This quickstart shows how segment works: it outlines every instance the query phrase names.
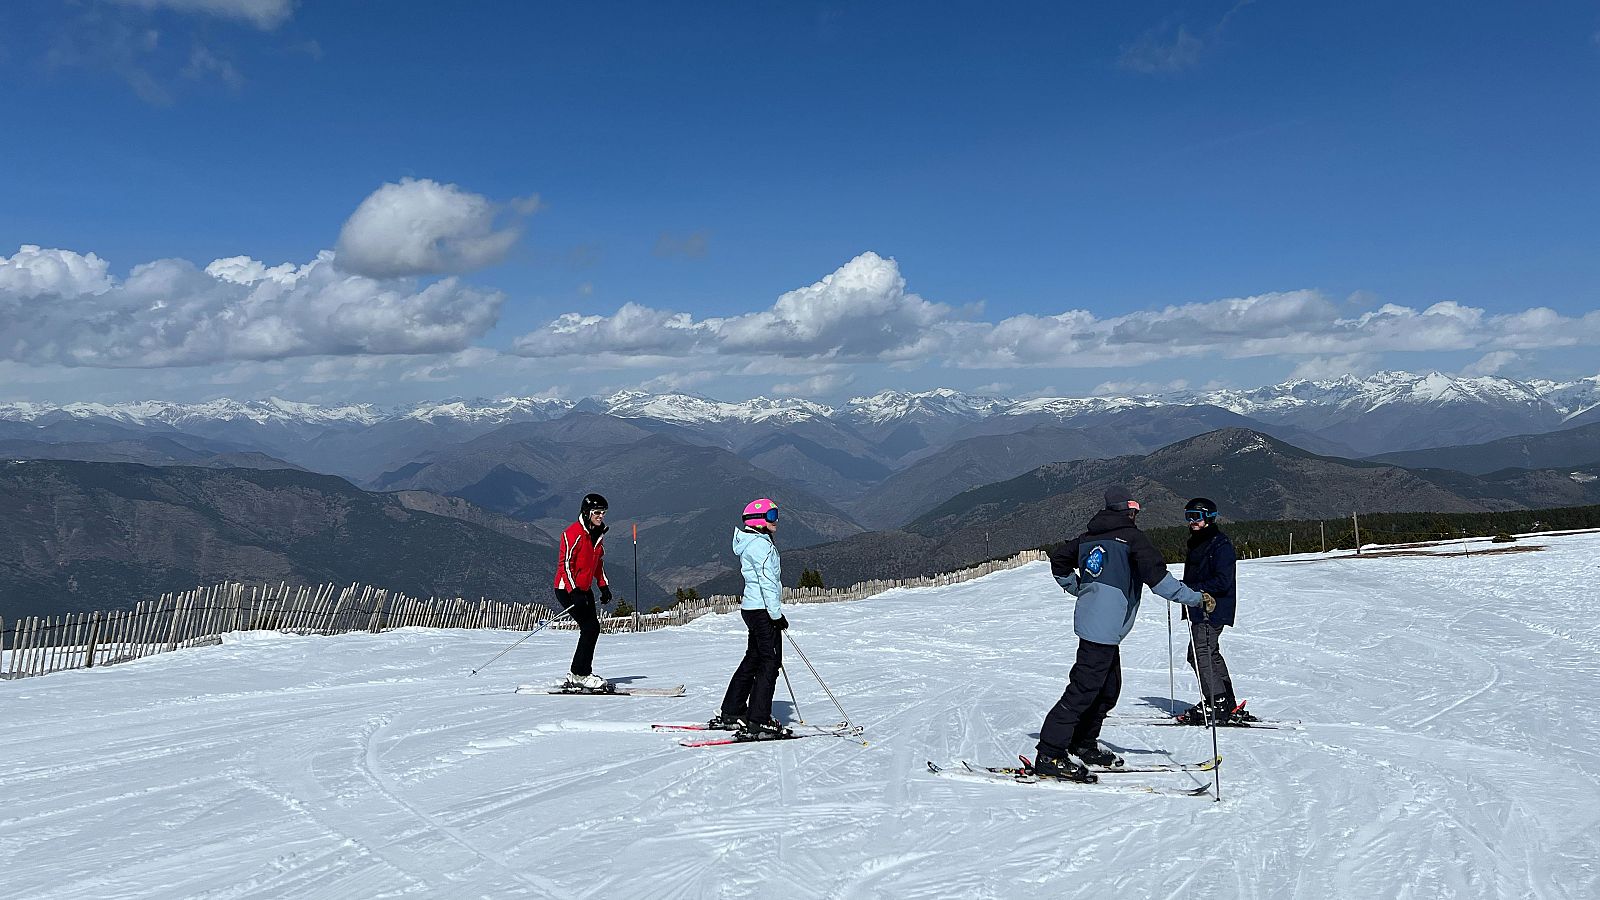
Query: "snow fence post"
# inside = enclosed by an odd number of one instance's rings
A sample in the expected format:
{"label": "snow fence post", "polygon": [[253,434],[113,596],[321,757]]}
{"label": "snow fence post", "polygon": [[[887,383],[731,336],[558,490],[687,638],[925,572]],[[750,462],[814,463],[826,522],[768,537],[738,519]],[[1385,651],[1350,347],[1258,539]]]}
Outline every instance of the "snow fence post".
{"label": "snow fence post", "polygon": [[98,639],[102,613],[96,610],[91,617],[89,637],[86,646],[86,653],[85,668],[93,668],[96,649]]}

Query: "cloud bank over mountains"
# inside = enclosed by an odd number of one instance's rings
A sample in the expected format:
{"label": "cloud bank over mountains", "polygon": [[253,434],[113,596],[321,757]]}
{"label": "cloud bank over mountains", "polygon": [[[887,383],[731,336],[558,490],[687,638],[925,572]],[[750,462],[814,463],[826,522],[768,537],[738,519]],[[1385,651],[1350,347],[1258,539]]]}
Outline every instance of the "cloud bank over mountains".
{"label": "cloud bank over mountains", "polygon": [[609,316],[568,313],[515,340],[515,353],[531,357],[603,357],[634,354],[748,357],[769,355],[834,364],[843,362],[901,364],[924,361],[951,367],[976,369],[1116,367],[1203,356],[1235,359],[1268,356],[1345,358],[1396,351],[1482,351],[1503,365],[1506,353],[1556,346],[1582,346],[1600,343],[1600,311],[1573,318],[1542,307],[1502,315],[1444,300],[1422,309],[1391,304],[1353,313],[1314,289],[1277,292],[1102,317],[1082,308],[1051,315],[1021,314],[990,323],[973,318],[971,310],[929,301],[910,291],[896,261],[867,251],[815,284],[783,294],[767,309],[726,317],[695,318],[692,314],[628,303]]}
{"label": "cloud bank over mountains", "polygon": [[[464,277],[503,261],[520,240],[538,197],[500,201],[431,179],[406,178],[376,188],[345,220],[334,247],[305,262],[271,264],[244,254],[203,265],[176,258],[140,263],[121,276],[97,253],[25,244],[0,263],[0,365],[159,369],[227,365],[279,366],[267,375],[313,384],[504,379],[504,387],[478,385],[478,391],[549,390],[581,360],[589,384],[598,370],[618,373],[616,387],[712,387],[729,379],[764,380],[767,390],[817,397],[925,366],[954,371],[1118,369],[1114,383],[1171,379],[1173,374],[1119,370],[1204,359],[1215,373],[1217,360],[1281,359],[1297,378],[1377,370],[1387,354],[1473,353],[1466,374],[1491,374],[1523,364],[1535,351],[1600,345],[1600,310],[1570,316],[1542,306],[1499,314],[1447,300],[1422,308],[1339,299],[1305,288],[1107,315],[1087,308],[986,319],[982,306],[930,301],[912,290],[896,259],[866,251],[814,283],[787,291],[765,306],[719,316],[627,301],[612,313],[564,312],[519,335],[495,333],[507,303],[530,301],[471,283]],[[212,384],[243,379],[214,372]]]}
{"label": "cloud bank over mountains", "polygon": [[306,264],[269,266],[246,256],[217,260],[202,270],[186,260],[166,259],[138,265],[122,280],[110,276],[106,262],[91,254],[26,245],[10,258],[0,258],[0,357],[24,363],[104,367],[163,367],[318,355],[439,353],[462,349],[493,327],[503,298],[499,293],[472,288],[451,277],[425,285],[406,279],[376,279],[346,271],[328,250]]}

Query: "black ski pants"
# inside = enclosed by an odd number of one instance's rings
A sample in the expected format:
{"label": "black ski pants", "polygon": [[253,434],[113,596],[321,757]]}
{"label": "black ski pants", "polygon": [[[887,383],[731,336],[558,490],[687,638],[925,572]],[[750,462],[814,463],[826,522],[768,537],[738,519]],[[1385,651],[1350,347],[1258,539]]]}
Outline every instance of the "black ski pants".
{"label": "black ski pants", "polygon": [[1095,745],[1106,717],[1117,702],[1121,689],[1120,650],[1117,645],[1102,644],[1080,639],[1075,662],[1070,671],[1069,682],[1062,696],[1048,714],[1040,731],[1038,754],[1059,757],[1066,755],[1074,747]]}
{"label": "black ski pants", "polygon": [[747,628],[747,649],[730,682],[721,707],[724,718],[739,718],[754,723],[763,723],[772,718],[772,703],[776,682],[782,663],[782,633],[765,609],[741,610],[741,615]]}
{"label": "black ski pants", "polygon": [[592,674],[593,658],[600,631],[596,601],[591,589],[568,591],[557,589],[556,594],[562,607],[571,609],[571,618],[579,626],[579,636],[569,672],[575,675],[584,676]]}
{"label": "black ski pants", "polygon": [[1227,664],[1220,651],[1219,640],[1224,626],[1211,624],[1203,621],[1190,621],[1191,641],[1187,656],[1187,660],[1199,680],[1203,698],[1215,702],[1225,702],[1230,710],[1237,704]]}

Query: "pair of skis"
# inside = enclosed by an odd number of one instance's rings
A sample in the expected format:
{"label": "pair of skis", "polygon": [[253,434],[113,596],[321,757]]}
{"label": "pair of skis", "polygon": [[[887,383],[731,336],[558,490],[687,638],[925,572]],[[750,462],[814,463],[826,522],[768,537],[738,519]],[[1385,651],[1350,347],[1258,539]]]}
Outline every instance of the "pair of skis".
{"label": "pair of skis", "polygon": [[780,742],[812,737],[837,737],[867,746],[867,742],[859,740],[859,735],[864,732],[864,727],[843,723],[829,727],[802,724],[800,727],[813,730],[798,732],[792,732],[786,736],[769,738],[763,740],[741,739],[736,734],[720,729],[714,729],[706,724],[667,724],[652,724],[652,730],[663,732],[718,732],[726,736],[714,737],[688,737],[678,741],[681,746],[692,748]]}
{"label": "pair of skis", "polygon": [[608,682],[604,687],[591,689],[568,684],[558,685],[551,687],[528,684],[520,685],[514,692],[520,694],[541,694],[562,695],[680,697],[685,696],[685,686],[681,684],[667,688],[627,688]]}
{"label": "pair of skis", "polygon": [[1034,774],[1030,760],[1020,756],[1023,765],[1019,767],[997,767],[976,765],[963,760],[959,769],[941,766],[931,761],[926,762],[930,773],[941,777],[997,783],[1011,783],[1072,790],[1169,796],[1203,797],[1210,794],[1211,784],[1190,788],[1177,788],[1141,783],[1100,782],[1098,776],[1111,775],[1211,771],[1221,764],[1221,757],[1196,763],[1178,763],[1091,769],[1097,780],[1088,782]]}

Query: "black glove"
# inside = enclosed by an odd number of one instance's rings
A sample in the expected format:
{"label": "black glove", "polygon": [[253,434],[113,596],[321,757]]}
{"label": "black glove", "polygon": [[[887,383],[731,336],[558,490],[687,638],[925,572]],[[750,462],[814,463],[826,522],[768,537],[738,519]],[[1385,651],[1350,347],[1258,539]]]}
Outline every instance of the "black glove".
{"label": "black glove", "polygon": [[781,615],[774,623],[776,628],[781,631],[785,630],[789,627],[786,617]]}
{"label": "black glove", "polygon": [[612,599],[612,593],[608,585],[602,585],[600,589],[600,602],[603,604],[609,604]]}

